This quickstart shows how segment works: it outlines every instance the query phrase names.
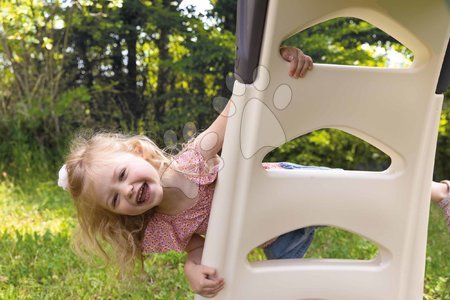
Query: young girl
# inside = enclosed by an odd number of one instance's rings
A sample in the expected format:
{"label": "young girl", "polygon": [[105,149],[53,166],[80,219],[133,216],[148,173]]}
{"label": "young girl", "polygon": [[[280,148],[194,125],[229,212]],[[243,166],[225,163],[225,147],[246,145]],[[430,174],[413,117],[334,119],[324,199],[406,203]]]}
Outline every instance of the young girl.
{"label": "young girl", "polygon": [[[208,129],[187,144],[181,152],[172,158],[145,136],[126,136],[118,134],[96,134],[86,139],[80,138],[74,142],[65,164],[60,171],[59,185],[68,191],[74,200],[80,226],[78,242],[89,250],[96,250],[108,257],[101,241],[107,241],[112,247],[115,258],[122,269],[126,269],[137,260],[143,261],[143,254],[173,250],[188,252],[185,267],[185,274],[193,290],[200,295],[207,297],[214,297],[224,286],[224,279],[216,275],[216,270],[200,264],[204,241],[202,235],[206,234],[209,215],[219,163],[218,153],[222,146],[230,104]],[[287,233],[261,246],[269,259],[303,257],[313,238],[314,228],[308,227]],[[290,62],[289,75],[296,78],[304,76],[313,67],[311,58],[295,48],[282,48],[280,52],[283,58]],[[432,183],[432,201],[440,202],[446,213],[447,222],[450,218],[450,207],[448,203],[450,198],[449,183]],[[281,164],[265,164],[264,168],[293,168],[299,165]]]}

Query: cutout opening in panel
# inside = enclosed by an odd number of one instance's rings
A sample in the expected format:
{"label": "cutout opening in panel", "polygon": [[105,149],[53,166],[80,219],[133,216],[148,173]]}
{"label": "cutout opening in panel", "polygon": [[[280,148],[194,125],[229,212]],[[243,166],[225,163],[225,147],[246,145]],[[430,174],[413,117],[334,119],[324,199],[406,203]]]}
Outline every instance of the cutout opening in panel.
{"label": "cutout opening in panel", "polygon": [[365,66],[387,68],[410,68],[414,58],[412,51],[387,33],[367,22],[358,18],[346,17],[340,17],[323,22],[313,26],[294,35],[285,40],[282,44],[288,46],[294,46],[299,48],[312,57],[315,63],[320,63],[357,66]]}
{"label": "cutout opening in panel", "polygon": [[[320,259],[336,259],[374,261],[379,253],[379,248],[376,244],[357,234],[336,227],[326,226],[319,226],[312,233],[306,228],[292,231],[278,237],[280,240],[272,239],[260,246],[255,248],[247,254],[247,258],[248,262],[252,262],[270,260],[275,260],[281,255],[287,259],[291,258]],[[302,254],[304,252],[304,257],[293,257],[297,254]]]}
{"label": "cutout opening in panel", "polygon": [[391,158],[379,149],[365,141],[353,135],[338,129],[330,128],[332,129],[325,129],[317,130],[296,138],[284,144],[268,153],[263,160],[265,162],[288,162],[308,166],[322,166],[332,168],[338,168],[346,170],[372,171],[377,172],[386,170],[391,164]]}

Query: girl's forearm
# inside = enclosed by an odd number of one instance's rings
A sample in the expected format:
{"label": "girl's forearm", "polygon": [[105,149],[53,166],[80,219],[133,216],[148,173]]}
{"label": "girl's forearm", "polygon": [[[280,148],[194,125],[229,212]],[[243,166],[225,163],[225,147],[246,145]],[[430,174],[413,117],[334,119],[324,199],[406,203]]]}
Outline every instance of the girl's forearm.
{"label": "girl's forearm", "polygon": [[434,182],[433,180],[432,184],[431,193],[431,200],[438,203],[439,202],[446,197],[449,193],[449,188],[446,183],[440,182]]}
{"label": "girl's forearm", "polygon": [[186,260],[186,264],[201,264],[201,260],[203,251],[204,243],[204,238],[200,236],[195,234],[191,239],[188,244],[186,248],[187,256]]}
{"label": "girl's forearm", "polygon": [[185,266],[191,264],[191,265],[193,264],[197,265],[201,264],[202,255],[203,251],[203,246],[198,248],[197,248],[189,252],[188,253],[185,264]]}
{"label": "girl's forearm", "polygon": [[228,103],[224,109],[221,113],[211,125],[203,132],[197,137],[195,143],[199,146],[199,150],[205,159],[208,159],[216,156],[221,149],[223,144],[225,132],[230,112],[232,109],[233,104],[231,98]]}

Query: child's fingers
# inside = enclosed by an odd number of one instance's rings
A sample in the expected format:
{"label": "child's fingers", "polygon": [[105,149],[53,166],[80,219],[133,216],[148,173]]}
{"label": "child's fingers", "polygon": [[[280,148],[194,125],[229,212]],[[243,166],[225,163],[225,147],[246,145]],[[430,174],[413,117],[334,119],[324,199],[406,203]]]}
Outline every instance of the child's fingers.
{"label": "child's fingers", "polygon": [[222,278],[216,280],[206,279],[202,282],[202,286],[200,294],[203,296],[210,298],[210,297],[214,297],[219,291],[223,289],[224,285],[224,281]]}
{"label": "child's fingers", "polygon": [[205,294],[201,295],[207,298],[212,298],[216,296],[220,291],[219,289],[219,291],[211,292],[203,293]]}
{"label": "child's fingers", "polygon": [[218,286],[222,284],[223,284],[224,281],[223,278],[219,278],[215,279],[206,278],[200,282],[204,290],[205,288],[210,289],[214,289]]}
{"label": "child's fingers", "polygon": [[302,70],[304,69],[305,65],[305,59],[303,55],[301,55],[298,60],[297,67],[296,65],[296,70],[294,76],[296,78],[302,76]]}
{"label": "child's fingers", "polygon": [[203,296],[210,298],[214,297],[219,292],[224,288],[224,282],[221,283],[221,284],[214,288],[205,288],[203,291]]}
{"label": "child's fingers", "polygon": [[313,68],[313,61],[311,57],[307,55],[305,55],[306,61],[307,61],[309,66],[308,69],[308,70],[312,70]]}
{"label": "child's fingers", "polygon": [[219,282],[221,283],[217,282],[214,286],[203,287],[205,288],[202,289],[204,293],[216,293],[223,289],[224,285],[224,281]]}
{"label": "child's fingers", "polygon": [[297,68],[298,61],[298,57],[296,56],[290,56],[289,59],[289,74],[290,76],[294,76]]}
{"label": "child's fingers", "polygon": [[215,277],[217,272],[216,273],[216,269],[214,268],[202,265],[201,268],[201,273],[205,274],[209,279],[210,277],[210,279]]}
{"label": "child's fingers", "polygon": [[308,71],[313,69],[313,61],[311,57],[303,53],[300,49],[291,47],[282,47],[280,50],[281,55],[285,61],[289,61],[289,68],[288,72],[289,76],[295,78],[304,77]]}
{"label": "child's fingers", "polygon": [[308,71],[312,69],[313,67],[313,63],[311,57],[307,56],[308,55],[303,55],[302,59],[300,60],[304,63],[303,64],[299,64],[297,70],[296,75],[300,77],[304,77]]}
{"label": "child's fingers", "polygon": [[216,286],[223,283],[224,281],[224,279],[220,277],[217,276],[217,272],[216,269],[210,267],[204,266],[203,265],[201,271],[205,276],[205,286],[212,287]]}
{"label": "child's fingers", "polygon": [[305,58],[305,61],[301,69],[300,73],[300,77],[304,77],[306,73],[309,69],[310,66],[308,61]]}

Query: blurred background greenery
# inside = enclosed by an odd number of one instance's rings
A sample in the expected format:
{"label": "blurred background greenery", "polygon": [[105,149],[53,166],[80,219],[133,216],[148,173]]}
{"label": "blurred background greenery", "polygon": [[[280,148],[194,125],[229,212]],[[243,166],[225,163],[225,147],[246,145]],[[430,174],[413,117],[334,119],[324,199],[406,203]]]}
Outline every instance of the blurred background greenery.
{"label": "blurred background greenery", "polygon": [[[196,130],[204,130],[218,114],[212,104],[216,97],[231,97],[228,79],[232,74],[234,64],[235,0],[212,0],[208,10],[200,11],[180,0],[46,1],[42,0],[0,1],[0,220],[0,299],[79,299],[128,298],[183,299],[192,297],[182,274],[183,255],[172,253],[149,257],[146,263],[147,276],[132,284],[118,281],[107,267],[98,269],[77,259],[70,249],[70,238],[76,222],[73,208],[67,195],[55,185],[57,171],[63,160],[70,138],[79,130],[111,130],[146,134],[163,147],[183,142]],[[318,63],[381,67],[408,67],[414,58],[411,52],[392,37],[362,20],[351,18],[338,18],[312,27],[288,39],[285,44],[301,48]],[[353,136],[335,129],[322,129],[298,138],[273,151],[266,159],[362,170],[383,170],[389,166],[389,158],[376,148]],[[429,238],[424,299],[450,299],[450,267],[447,261],[450,248],[440,212],[433,206],[430,217]],[[365,240],[334,228],[322,229],[308,256],[313,257],[368,258],[374,255],[376,248]],[[434,174],[436,180],[445,178],[450,172],[450,124],[449,92],[447,90],[440,123]],[[265,259],[259,251],[250,254],[250,260]]]}

